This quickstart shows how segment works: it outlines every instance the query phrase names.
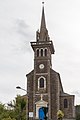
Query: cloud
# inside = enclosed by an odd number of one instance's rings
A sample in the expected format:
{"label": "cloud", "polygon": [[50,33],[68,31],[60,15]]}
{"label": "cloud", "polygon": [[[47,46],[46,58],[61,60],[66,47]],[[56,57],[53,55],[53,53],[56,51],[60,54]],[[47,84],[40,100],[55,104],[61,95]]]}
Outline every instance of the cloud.
{"label": "cloud", "polygon": [[33,38],[33,36],[30,29],[30,26],[26,24],[26,22],[22,19],[17,19],[16,22],[16,31],[25,38],[28,38],[28,41]]}
{"label": "cloud", "polygon": [[[1,20],[0,23],[1,27],[0,28],[0,57],[1,55],[0,62],[0,97],[0,101],[7,101],[9,98],[10,100],[13,95],[14,97],[15,87],[16,85],[21,83],[21,84],[23,87],[25,83],[26,69],[26,65],[29,68],[28,66],[30,61],[30,57],[29,56],[31,53],[30,41],[32,40],[33,32],[31,32],[32,30],[30,26],[26,24],[26,22],[22,19],[18,19],[14,20],[8,19],[10,20]],[[28,55],[28,60],[27,58]],[[27,60],[27,64],[26,62]],[[15,94],[16,96],[16,93]]]}
{"label": "cloud", "polygon": [[18,39],[17,40],[18,43],[17,50],[20,50],[21,53],[21,51],[25,52],[28,51],[26,52],[31,52],[30,44],[30,40],[31,42],[34,37],[34,35],[31,28],[28,24],[26,24],[25,20],[21,19],[17,19],[14,23],[14,35],[15,33]]}

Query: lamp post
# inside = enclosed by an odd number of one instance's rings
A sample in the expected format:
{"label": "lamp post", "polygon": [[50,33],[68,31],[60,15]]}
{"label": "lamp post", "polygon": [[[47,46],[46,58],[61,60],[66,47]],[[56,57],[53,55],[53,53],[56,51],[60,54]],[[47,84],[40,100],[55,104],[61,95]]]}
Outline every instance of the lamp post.
{"label": "lamp post", "polygon": [[27,94],[27,90],[24,89],[19,86],[15,87],[18,89],[24,90],[22,91],[26,91]]}
{"label": "lamp post", "polygon": [[[16,89],[20,89],[26,92],[26,100],[28,98],[27,94],[27,90],[19,86],[17,86]],[[27,102],[29,101],[26,101],[26,120],[28,120],[28,103]]]}

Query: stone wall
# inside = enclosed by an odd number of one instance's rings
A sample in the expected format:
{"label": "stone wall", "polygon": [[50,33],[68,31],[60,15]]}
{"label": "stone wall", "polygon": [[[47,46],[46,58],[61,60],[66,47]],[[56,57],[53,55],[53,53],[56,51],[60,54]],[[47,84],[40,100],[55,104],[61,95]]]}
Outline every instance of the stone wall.
{"label": "stone wall", "polygon": [[[60,97],[60,109],[63,111],[65,119],[66,118],[70,118],[68,119],[72,118],[75,118],[74,105],[74,96],[72,95],[70,95],[66,93],[62,93]],[[67,101],[67,105],[65,109],[64,105],[64,99],[68,100]]]}

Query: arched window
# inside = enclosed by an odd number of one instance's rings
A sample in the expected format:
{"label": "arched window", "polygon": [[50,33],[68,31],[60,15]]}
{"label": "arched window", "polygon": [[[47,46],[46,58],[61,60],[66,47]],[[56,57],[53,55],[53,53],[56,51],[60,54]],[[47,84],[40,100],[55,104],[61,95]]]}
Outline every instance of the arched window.
{"label": "arched window", "polygon": [[39,57],[39,49],[37,49],[37,57]]}
{"label": "arched window", "polygon": [[47,56],[47,49],[45,49],[45,56]]}
{"label": "arched window", "polygon": [[39,82],[41,83],[39,84],[40,86],[38,87],[43,88],[44,88],[44,79],[42,78],[41,77]]}
{"label": "arched window", "polygon": [[43,49],[41,49],[41,56],[43,56]]}
{"label": "arched window", "polygon": [[64,99],[64,108],[67,108],[68,107],[68,103],[67,99]]}
{"label": "arched window", "polygon": [[41,76],[42,77],[38,78],[38,89],[46,89],[46,81],[45,77]]}

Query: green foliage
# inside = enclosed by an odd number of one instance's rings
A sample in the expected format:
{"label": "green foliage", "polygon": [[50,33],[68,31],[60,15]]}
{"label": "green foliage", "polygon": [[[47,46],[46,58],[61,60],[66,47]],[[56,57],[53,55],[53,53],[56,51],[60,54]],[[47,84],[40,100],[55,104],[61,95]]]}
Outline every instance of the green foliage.
{"label": "green foliage", "polygon": [[20,98],[22,97],[18,95],[16,99],[15,109],[16,117],[17,120],[19,119],[24,120],[26,120],[26,100],[24,98]]}
{"label": "green foliage", "polygon": [[[4,107],[6,106],[1,103],[0,104],[0,120],[26,120],[26,100],[19,95],[18,95],[15,100],[12,100],[14,101],[10,103],[9,106],[11,109],[8,109]],[[12,103],[13,103],[13,104],[12,105]]]}
{"label": "green foliage", "polygon": [[80,120],[80,105],[76,105],[76,120]]}
{"label": "green foliage", "polygon": [[17,120],[15,118],[11,118],[10,115],[8,118],[4,118],[1,120]]}

